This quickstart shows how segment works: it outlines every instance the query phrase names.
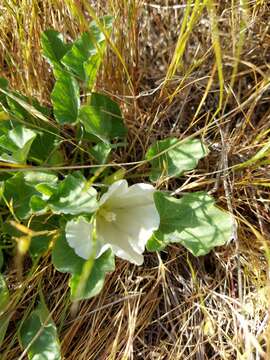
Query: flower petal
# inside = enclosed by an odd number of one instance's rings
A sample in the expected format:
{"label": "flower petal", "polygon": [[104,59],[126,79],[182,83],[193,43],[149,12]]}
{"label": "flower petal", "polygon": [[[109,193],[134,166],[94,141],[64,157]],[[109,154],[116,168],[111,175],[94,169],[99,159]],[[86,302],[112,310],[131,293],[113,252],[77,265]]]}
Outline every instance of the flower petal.
{"label": "flower petal", "polygon": [[103,242],[103,240],[100,236],[97,240],[97,245],[96,258],[100,257],[100,256],[110,248],[111,248],[110,244],[107,243],[107,244]]}
{"label": "flower petal", "polygon": [[117,226],[122,233],[127,235],[128,240],[135,251],[142,253],[144,252],[146,244],[150,237],[152,236],[153,232],[159,228],[160,220],[159,214],[154,203],[144,204],[146,205],[125,209],[119,209],[115,211],[116,215]]}
{"label": "flower petal", "polygon": [[106,193],[102,195],[99,201],[99,206],[103,205],[103,204],[109,200],[116,198],[118,198],[128,190],[128,184],[126,180],[118,180],[111,185]]}
{"label": "flower petal", "polygon": [[156,188],[149,184],[139,183],[131,186],[124,192],[119,193],[115,193],[113,197],[110,200],[110,205],[114,208],[131,208],[138,207],[150,204],[154,204],[153,194]]}
{"label": "flower petal", "polygon": [[128,235],[119,230],[115,222],[109,222],[105,221],[102,217],[97,217],[97,241],[111,247],[114,254],[121,258],[137,265],[142,265],[143,261],[143,257],[141,253],[137,252],[130,244],[128,240]]}
{"label": "flower petal", "polygon": [[66,239],[70,247],[74,249],[75,253],[82,258],[88,260],[93,250],[92,236],[93,226],[83,218],[81,217],[76,220],[72,220],[67,222],[65,230],[66,234]]}

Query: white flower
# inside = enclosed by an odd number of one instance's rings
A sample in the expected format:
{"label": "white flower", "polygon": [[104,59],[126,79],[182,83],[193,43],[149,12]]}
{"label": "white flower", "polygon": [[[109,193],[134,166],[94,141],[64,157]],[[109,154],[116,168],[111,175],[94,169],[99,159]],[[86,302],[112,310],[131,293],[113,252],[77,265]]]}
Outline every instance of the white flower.
{"label": "white flower", "polygon": [[[107,192],[101,196],[99,203],[99,207],[96,213],[96,229],[97,253],[96,257],[98,257],[110,247],[115,255],[138,265],[143,263],[143,254],[147,241],[152,235],[154,231],[158,229],[160,221],[159,215],[154,203],[153,194],[155,190],[152,185],[139,183],[128,187],[127,180],[119,180],[110,186]],[[93,225],[82,218],[68,222],[66,226],[66,238],[68,243],[74,250],[77,255],[87,260],[93,250]]]}

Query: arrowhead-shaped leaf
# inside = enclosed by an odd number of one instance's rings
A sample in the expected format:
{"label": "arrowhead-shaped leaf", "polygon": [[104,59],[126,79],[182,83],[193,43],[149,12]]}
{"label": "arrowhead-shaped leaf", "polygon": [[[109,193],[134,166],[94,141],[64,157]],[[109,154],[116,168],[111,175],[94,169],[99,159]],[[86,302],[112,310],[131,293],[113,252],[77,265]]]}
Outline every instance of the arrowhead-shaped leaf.
{"label": "arrowhead-shaped leaf", "polygon": [[197,165],[199,160],[208,154],[208,149],[202,142],[200,139],[191,139],[179,142],[179,140],[175,138],[168,138],[164,140],[158,141],[147,150],[146,159],[151,163],[151,172],[150,177],[151,181],[155,182],[161,177],[173,177],[182,175],[186,171],[194,169]]}
{"label": "arrowhead-shaped leaf", "polygon": [[195,256],[200,256],[209,253],[214,247],[226,244],[231,238],[233,231],[234,220],[232,216],[216,207],[214,203],[214,199],[206,193],[200,192],[188,194],[179,199],[165,195],[159,192],[154,195],[156,205],[160,215],[160,228],[155,233],[148,243],[147,247],[150,251],[163,249],[169,243],[179,243],[183,245]]}
{"label": "arrowhead-shaped leaf", "polygon": [[[84,32],[74,43],[71,49],[64,56],[61,61],[69,71],[76,75],[79,79],[83,81],[88,81],[92,85],[94,81],[104,50],[104,44],[105,36],[94,21],[90,25],[89,32]],[[107,17],[102,18],[101,21],[104,27],[108,30],[112,27],[112,17],[105,16]]]}
{"label": "arrowhead-shaped leaf", "polygon": [[87,262],[88,261],[76,255],[73,249],[68,244],[63,233],[56,241],[52,254],[52,260],[54,265],[59,272],[69,272],[72,276],[70,280],[71,294],[73,300],[88,299],[98,294],[102,289],[104,282],[106,273],[114,271],[115,266],[114,263],[114,257],[111,250],[108,250],[97,259],[95,259],[90,275],[86,280],[83,292],[77,295],[77,287],[82,276],[84,267]]}

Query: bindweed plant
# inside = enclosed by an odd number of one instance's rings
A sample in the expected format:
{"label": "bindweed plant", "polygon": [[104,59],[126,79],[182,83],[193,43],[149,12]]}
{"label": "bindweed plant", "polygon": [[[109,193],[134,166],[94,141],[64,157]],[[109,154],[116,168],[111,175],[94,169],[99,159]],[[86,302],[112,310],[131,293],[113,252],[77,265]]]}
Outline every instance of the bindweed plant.
{"label": "bindweed plant", "polygon": [[[115,270],[115,256],[137,265],[143,265],[144,251],[161,251],[172,242],[183,246],[195,256],[201,256],[210,252],[214,247],[226,244],[232,236],[234,220],[230,214],[218,208],[213,198],[206,192],[193,192],[175,197],[166,192],[155,190],[163,180],[180,177],[197,166],[199,160],[208,154],[208,147],[198,138],[177,139],[169,138],[158,141],[150,146],[142,163],[149,165],[149,183],[127,183],[124,169],[113,172],[117,164],[110,164],[110,156],[115,149],[125,146],[127,132],[119,105],[108,96],[94,91],[96,77],[105,52],[106,39],[112,31],[113,19],[107,15],[96,22],[90,22],[89,30],[72,43],[66,43],[60,33],[51,29],[44,32],[41,39],[43,54],[51,66],[55,79],[55,83],[51,95],[52,109],[43,106],[35,99],[29,98],[11,89],[5,79],[0,79],[1,124],[0,133],[1,190],[2,218],[2,236],[0,244],[0,268],[4,267],[5,258],[17,249],[20,256],[29,255],[34,263],[38,263],[42,257],[50,253],[53,264],[58,271],[70,274],[69,286],[72,301],[91,298],[101,291],[107,273]],[[35,309],[20,325],[20,342],[30,358],[59,359],[61,355],[56,328],[49,314],[41,291],[40,301]],[[4,338],[10,317],[9,310],[9,292],[4,276],[0,274],[0,311],[3,315],[0,322],[0,345]],[[76,165],[71,163],[70,158],[76,161]]]}

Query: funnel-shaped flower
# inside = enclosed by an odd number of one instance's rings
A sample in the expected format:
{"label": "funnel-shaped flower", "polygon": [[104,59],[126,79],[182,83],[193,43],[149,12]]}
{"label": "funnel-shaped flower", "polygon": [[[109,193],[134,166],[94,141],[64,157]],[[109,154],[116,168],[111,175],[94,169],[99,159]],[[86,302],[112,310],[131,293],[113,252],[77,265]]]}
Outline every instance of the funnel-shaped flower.
{"label": "funnel-shaped flower", "polygon": [[[153,199],[154,188],[150,185],[141,183],[133,185],[129,187],[126,180],[119,180],[109,187],[108,191],[102,196],[99,202],[99,207],[96,213],[96,226],[97,258],[110,247],[115,255],[138,265],[143,264],[143,253],[147,242],[153,233],[159,226],[160,218]],[[93,225],[86,222],[83,218],[79,218],[77,221],[73,220],[67,223],[66,228],[66,237],[69,244],[80,257],[88,259],[92,251],[92,247]]]}

